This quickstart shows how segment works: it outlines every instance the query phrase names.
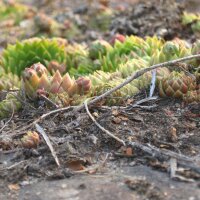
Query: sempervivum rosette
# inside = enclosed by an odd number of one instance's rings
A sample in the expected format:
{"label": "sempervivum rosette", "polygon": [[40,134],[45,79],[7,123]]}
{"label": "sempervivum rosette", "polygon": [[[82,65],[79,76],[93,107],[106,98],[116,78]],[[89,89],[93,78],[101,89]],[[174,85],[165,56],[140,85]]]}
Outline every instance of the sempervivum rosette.
{"label": "sempervivum rosette", "polygon": [[[135,59],[133,58],[124,63],[119,65],[118,70],[122,75],[123,78],[126,78],[136,72],[148,66],[148,62],[140,58],[141,59]],[[151,73],[149,72],[141,76],[137,79],[133,81],[136,84],[137,81],[137,87],[140,89],[142,89],[146,87],[150,84],[151,78]]]}
{"label": "sempervivum rosette", "polygon": [[41,38],[30,38],[32,39],[25,40],[21,42],[17,42],[16,44],[12,45],[8,45],[8,47],[4,50],[2,54],[1,63],[7,73],[10,72],[19,76],[20,76],[22,72],[25,68],[30,66],[35,63],[40,62],[46,66],[48,65],[50,61],[54,60],[61,64],[66,62],[65,44],[63,39],[57,38],[49,39]]}
{"label": "sempervivum rosette", "polygon": [[183,95],[187,93],[188,91],[193,90],[195,89],[196,85],[196,81],[193,77],[185,75],[185,74],[186,73],[173,71],[167,76],[162,79],[159,84],[159,93],[161,97],[167,97],[183,98]]}
{"label": "sempervivum rosette", "polygon": [[200,14],[197,14],[184,12],[182,16],[182,21],[183,25],[188,25],[186,26],[190,25],[194,33],[199,33],[200,31]]}
{"label": "sempervivum rosette", "polygon": [[[126,85],[113,93],[107,98],[106,99],[105,103],[109,105],[113,105],[122,103],[126,99],[135,95],[139,92],[139,90],[137,86],[137,82],[134,82],[134,81],[129,84]],[[107,82],[102,82],[102,84],[97,84],[99,85],[92,86],[90,95],[93,96],[100,95],[125,81],[125,79],[119,78],[116,77],[116,78]]]}
{"label": "sempervivum rosette", "polygon": [[89,56],[89,52],[86,45],[82,45],[75,43],[74,44],[68,45],[66,48],[66,63],[67,69],[70,74],[71,75],[78,76],[88,74],[96,70],[96,67],[92,60],[91,60]]}
{"label": "sempervivum rosette", "polygon": [[112,47],[107,41],[103,40],[97,40],[93,42],[89,47],[89,57],[94,60],[99,58],[100,57],[104,56],[106,53],[112,50]]}
{"label": "sempervivum rosette", "polygon": [[[97,71],[93,74],[88,76],[92,83],[92,86],[90,92],[90,96],[93,96],[100,95],[110,89],[120,84],[126,80],[121,77],[121,73],[119,72],[114,72],[112,73],[100,71]],[[130,83],[131,84],[126,85],[112,94],[111,97],[107,98],[106,101],[109,105],[112,105],[121,103],[126,99],[138,93],[139,92],[138,85],[138,80],[135,80]]]}
{"label": "sempervivum rosette", "polygon": [[123,43],[117,40],[115,42],[113,47],[114,48],[109,51],[108,51],[106,55],[101,58],[100,59],[102,64],[102,68],[100,68],[104,71],[115,71],[119,64],[123,63],[124,60],[122,58],[123,56],[132,54],[131,57],[134,58],[139,58],[137,57],[144,58],[148,58],[153,55],[156,49],[159,51],[161,49],[163,42],[157,38],[155,37],[149,38],[148,36],[145,40],[139,37],[135,36],[129,36],[131,37],[126,37],[126,38],[123,42]]}
{"label": "sempervivum rosette", "polygon": [[12,114],[14,112],[18,111],[22,106],[21,102],[20,102],[16,96],[17,94],[8,93],[5,99],[1,101],[0,102],[0,119],[5,118]]}
{"label": "sempervivum rosette", "polygon": [[150,65],[156,64],[171,60],[180,58],[182,57],[191,55],[191,49],[187,47],[187,44],[183,41],[177,38],[172,41],[168,41],[162,46],[161,50],[157,49],[154,52],[152,56],[150,61]]}
{"label": "sempervivum rosette", "polygon": [[53,75],[49,75],[47,70],[42,64],[38,63],[33,65],[29,68],[26,68],[23,73],[23,78],[25,90],[26,94],[31,98],[35,98],[40,94],[55,94],[66,93],[67,97],[71,97],[78,94],[79,95],[85,95],[90,90],[91,86],[91,81],[87,78],[83,77],[79,77],[76,81],[75,79],[70,77],[68,73],[67,73],[62,76],[58,70]]}
{"label": "sempervivum rosette", "polygon": [[19,77],[15,75],[10,73],[6,74],[3,68],[0,67],[0,91],[2,90],[6,90],[18,88],[20,87],[20,82]]}
{"label": "sempervivum rosette", "polygon": [[200,87],[199,85],[199,89],[187,92],[188,93],[183,96],[183,100],[187,103],[195,103],[193,102],[199,103],[200,101]]}
{"label": "sempervivum rosette", "polygon": [[[200,54],[200,40],[197,40],[193,45],[191,50],[192,54]],[[195,59],[191,61],[189,62],[196,67],[200,65],[200,59],[198,58],[199,59]]]}

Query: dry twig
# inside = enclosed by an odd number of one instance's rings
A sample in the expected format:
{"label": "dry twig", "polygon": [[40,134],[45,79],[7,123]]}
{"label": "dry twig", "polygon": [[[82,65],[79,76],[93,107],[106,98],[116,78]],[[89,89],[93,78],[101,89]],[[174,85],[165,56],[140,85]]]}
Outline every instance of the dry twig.
{"label": "dry twig", "polygon": [[125,142],[119,138],[114,135],[99,124],[91,114],[88,108],[88,107],[87,103],[88,99],[84,102],[85,108],[87,113],[91,119],[95,124],[98,128],[99,128],[105,133],[119,142],[123,145],[125,146]]}
{"label": "dry twig", "polygon": [[60,108],[59,107],[58,105],[54,103],[54,102],[44,95],[40,95],[40,98],[52,106],[56,109]]}
{"label": "dry twig", "polygon": [[151,155],[158,158],[169,158],[173,157],[180,160],[188,162],[195,162],[196,159],[195,158],[191,158],[181,154],[168,150],[164,149],[160,149],[156,147],[151,145],[152,144],[144,145],[143,144],[136,142],[130,142],[129,144],[133,147],[134,147],[138,148]]}
{"label": "dry twig", "polygon": [[57,165],[60,166],[60,163],[57,156],[55,151],[51,143],[49,138],[41,126],[36,123],[35,125],[37,130],[42,136],[47,144],[50,150],[52,155],[54,158]]}

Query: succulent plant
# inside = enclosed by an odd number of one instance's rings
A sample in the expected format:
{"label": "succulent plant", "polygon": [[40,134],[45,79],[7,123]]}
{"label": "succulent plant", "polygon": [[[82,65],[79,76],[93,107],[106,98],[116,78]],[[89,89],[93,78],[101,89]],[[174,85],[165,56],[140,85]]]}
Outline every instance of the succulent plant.
{"label": "succulent plant", "polygon": [[165,62],[171,60],[176,59],[187,56],[191,55],[191,49],[187,47],[185,43],[184,43],[180,40],[176,39],[176,40],[167,42],[162,46],[161,50],[155,50],[153,55],[152,56],[150,61],[150,65],[157,64],[163,62]]}
{"label": "succulent plant", "polygon": [[159,84],[159,93],[161,97],[168,97],[183,98],[183,97],[187,92],[195,89],[196,85],[196,81],[191,77],[186,75],[182,72],[181,73],[174,71],[167,76],[162,79]]}
{"label": "succulent plant", "polygon": [[[123,64],[120,64],[118,70],[122,75],[123,78],[126,78],[136,72],[148,66],[148,62],[142,59],[134,59],[134,58],[129,60]],[[151,80],[151,74],[152,73],[148,72],[138,78],[139,79],[137,79],[133,81],[137,82],[137,87],[140,89],[142,89],[146,87],[150,84]]]}
{"label": "succulent plant", "polygon": [[126,40],[126,37],[124,35],[120,34],[116,34],[111,38],[110,42],[113,46],[117,40],[118,41],[122,43]]}
{"label": "succulent plant", "polygon": [[107,52],[112,50],[112,47],[107,41],[103,40],[97,40],[93,42],[89,47],[89,57],[94,60],[99,58],[101,56],[99,55],[104,56]]}
{"label": "succulent plant", "polygon": [[[105,103],[109,104],[107,105],[112,105],[119,104],[123,102],[128,98],[133,96],[137,94],[139,91],[139,90],[136,85],[137,85],[137,81],[134,81],[127,85],[126,85],[120,89],[113,93],[108,97],[106,99]],[[104,83],[93,86],[92,85],[91,91],[91,95],[94,96],[99,95],[109,90],[125,81],[125,79],[115,77],[114,79]]]}
{"label": "succulent plant", "polygon": [[125,63],[123,63],[119,65],[118,70],[119,71],[121,72],[123,78],[125,78],[129,76],[135,72],[142,69],[143,68],[147,67],[148,66],[148,62],[144,61],[146,60],[140,59],[136,59],[134,58],[129,60]]}
{"label": "succulent plant", "polygon": [[76,61],[78,64],[76,68],[72,67],[69,71],[69,74],[73,76],[77,77],[85,75],[92,73],[100,68],[100,64],[98,62],[94,62],[90,59],[87,57],[83,57],[79,56],[81,57],[77,57]]}
{"label": "succulent plant", "polygon": [[23,4],[17,3],[12,2],[14,3],[8,2],[9,3],[0,2],[0,21],[3,20],[11,19],[15,21],[16,24],[20,22],[28,13],[30,8],[27,6]]}
{"label": "succulent plant", "polygon": [[34,18],[35,28],[39,29],[38,30],[38,32],[42,32],[50,34],[52,36],[60,36],[61,34],[61,28],[62,28],[60,24],[58,23],[52,18],[43,13],[38,13]]}
{"label": "succulent plant", "polygon": [[13,94],[9,93],[8,93],[5,99],[1,101],[0,102],[0,119],[5,118],[12,114],[13,113],[17,112],[22,107],[21,103]]}
{"label": "succulent plant", "polygon": [[[97,71],[87,76],[91,81],[92,82],[92,86],[89,94],[90,96],[94,96],[99,95],[116,86],[126,80],[124,79],[123,79],[120,72],[115,72],[111,73],[102,71]],[[116,104],[122,103],[125,99],[138,93],[139,91],[138,84],[138,80],[134,80],[129,84],[125,86],[119,90],[113,93],[106,101],[109,105],[118,103]]]}
{"label": "succulent plant", "polygon": [[34,131],[29,131],[22,137],[21,142],[23,147],[26,148],[30,148],[28,149],[33,148],[37,148],[38,144],[39,146],[40,140],[38,133]]}
{"label": "succulent plant", "polygon": [[87,48],[85,45],[81,45],[76,43],[69,45],[67,45],[66,50],[66,63],[68,72],[71,68],[78,68],[80,58],[86,58],[88,57],[88,53]]}
{"label": "succulent plant", "polygon": [[0,68],[0,91],[3,90],[5,90],[16,89],[20,87],[20,83],[21,83],[19,78],[18,76],[11,73],[6,74],[3,68],[1,66]]}
{"label": "succulent plant", "polygon": [[[200,54],[200,40],[197,40],[192,46],[191,53],[194,54]],[[189,62],[196,67],[198,67],[200,64],[200,59],[195,59]]]}
{"label": "succulent plant", "polygon": [[56,61],[52,60],[52,62],[51,60],[47,66],[48,73],[49,72],[51,73],[49,74],[54,74],[57,70],[62,74],[64,74],[66,71],[66,65],[64,63],[60,64]]}
{"label": "succulent plant", "polygon": [[26,68],[23,73],[22,77],[23,77],[25,92],[30,98],[35,98],[40,94],[50,94],[48,93],[55,94],[62,93],[64,92],[70,97],[76,94],[81,95],[85,95],[90,90],[91,86],[91,81],[88,79],[84,77],[79,77],[76,81],[75,79],[70,77],[68,73],[67,73],[62,76],[58,70],[53,74],[55,75],[48,75],[47,68],[46,70],[45,66],[40,63],[36,63],[29,68]]}
{"label": "succulent plant", "polygon": [[195,32],[200,32],[200,14],[197,14],[184,12],[182,18],[182,24],[185,25],[191,25],[192,30]]}
{"label": "succulent plant", "polygon": [[98,85],[103,85],[112,80],[115,80],[115,78],[121,78],[121,73],[116,72],[112,73],[102,71],[98,70],[97,72],[96,70],[93,74],[89,74],[87,77],[91,80],[92,86],[93,87],[100,86]]}
{"label": "succulent plant", "polygon": [[0,75],[0,91],[3,90],[5,90],[16,89],[20,87],[20,81],[19,77],[13,74],[9,73],[9,74],[4,73]]}
{"label": "succulent plant", "polygon": [[91,14],[89,21],[89,27],[94,28],[92,29],[96,29],[100,31],[104,31],[108,30],[109,26],[111,23],[111,21],[113,17],[113,10],[109,9],[111,8],[105,7],[101,7],[103,8],[97,8],[97,10],[96,10],[92,13]]}
{"label": "succulent plant", "polygon": [[99,67],[98,63],[93,62],[89,57],[89,53],[87,47],[87,46],[75,43],[71,45],[69,45],[67,46],[66,51],[67,59],[66,57],[67,63],[66,61],[67,71],[68,71],[70,75],[78,77],[78,76],[85,75],[91,73],[99,68]]}
{"label": "succulent plant", "polygon": [[167,67],[164,67],[155,69],[156,71],[156,78],[157,86],[163,78],[169,76],[171,72],[170,71]]}
{"label": "succulent plant", "polygon": [[106,71],[115,71],[119,64],[124,62],[124,59],[120,59],[122,58],[126,55],[131,55],[131,58],[137,58],[139,57],[143,59],[147,59],[148,60],[150,56],[152,56],[156,50],[157,48],[158,52],[162,45],[162,40],[160,40],[155,37],[153,37],[153,39],[148,38],[148,36],[145,41],[141,38],[136,36],[129,36],[131,37],[126,37],[126,38],[123,43],[117,40],[114,45],[112,50],[110,51],[104,56],[100,59],[102,64],[102,66],[101,70]]}
{"label": "succulent plant", "polygon": [[197,102],[195,103],[200,103],[200,86],[199,89],[191,91],[189,91],[184,95],[183,96],[183,101],[185,101],[187,103],[192,103]]}
{"label": "succulent plant", "polygon": [[46,66],[48,65],[50,61],[54,60],[61,64],[66,62],[66,56],[64,43],[63,39],[55,38],[51,39],[39,38],[34,38],[26,40],[25,40],[21,42],[18,42],[14,45],[8,45],[8,47],[4,50],[2,54],[1,63],[7,73],[12,72],[10,73],[17,74],[19,77],[25,68],[30,66],[35,63],[40,62]]}

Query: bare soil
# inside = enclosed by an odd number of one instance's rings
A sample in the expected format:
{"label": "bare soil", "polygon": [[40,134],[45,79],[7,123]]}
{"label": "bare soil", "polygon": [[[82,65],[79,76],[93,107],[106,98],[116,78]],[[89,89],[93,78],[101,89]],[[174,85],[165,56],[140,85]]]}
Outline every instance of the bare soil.
{"label": "bare soil", "polygon": [[[198,189],[200,176],[194,169],[182,171],[181,176],[186,177],[181,181],[170,179],[169,174],[170,164],[168,159],[157,158],[137,148],[133,148],[129,145],[132,151],[132,154],[127,153],[127,149],[98,129],[85,112],[75,114],[61,113],[45,120],[40,124],[48,134],[56,151],[62,167],[57,167],[55,162],[46,144],[43,140],[39,147],[33,150],[21,149],[15,149],[1,152],[0,162],[7,168],[2,169],[0,177],[2,188],[0,199],[18,199],[30,199],[60,199],[68,197],[72,199],[123,199],[145,199],[198,199],[200,194]],[[199,133],[200,121],[199,105],[192,105],[188,106],[173,100],[166,99],[156,102],[157,107],[152,110],[148,110],[136,108],[128,112],[126,110],[105,108],[97,107],[90,109],[91,113],[98,113],[97,120],[100,124],[120,138],[127,142],[133,141],[145,145],[150,144],[161,149],[165,149],[191,157],[199,156],[200,142],[200,137]],[[24,127],[30,118],[24,119],[23,112],[13,118],[11,124],[22,126],[22,120]],[[7,189],[11,184],[16,184],[21,188],[16,191]],[[78,173],[75,169],[83,169],[91,169],[86,172]],[[186,162],[184,165],[190,167],[191,162]],[[103,165],[101,165],[107,154],[108,157]],[[12,128],[7,127],[3,132],[4,133]],[[13,141],[17,141],[17,137],[14,137]],[[172,130],[176,130],[175,134]],[[99,166],[96,170],[96,165]]]}

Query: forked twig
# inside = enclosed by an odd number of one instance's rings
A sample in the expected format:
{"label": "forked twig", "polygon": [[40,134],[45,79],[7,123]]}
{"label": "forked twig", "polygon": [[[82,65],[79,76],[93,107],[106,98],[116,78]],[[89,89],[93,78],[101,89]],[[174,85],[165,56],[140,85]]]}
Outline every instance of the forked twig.
{"label": "forked twig", "polygon": [[119,142],[123,145],[125,146],[125,142],[119,138],[114,135],[99,124],[91,114],[88,108],[87,102],[88,100],[87,98],[84,102],[85,108],[87,113],[91,119],[95,124],[98,128],[99,128],[105,133]]}
{"label": "forked twig", "polygon": [[[44,114],[31,123],[26,126],[24,126],[20,129],[18,129],[15,133],[11,134],[9,134],[10,137],[23,134],[25,133],[21,132],[29,128],[30,128],[36,124],[37,123],[41,121],[51,115],[54,114],[65,111],[69,110],[74,108],[76,106],[69,106],[71,107],[58,108],[60,109],[53,110],[49,112]],[[2,138],[6,135],[4,134],[2,135],[0,135],[0,138]],[[9,133],[11,132],[7,132],[7,134]],[[13,132],[13,131],[14,130],[10,131]]]}

